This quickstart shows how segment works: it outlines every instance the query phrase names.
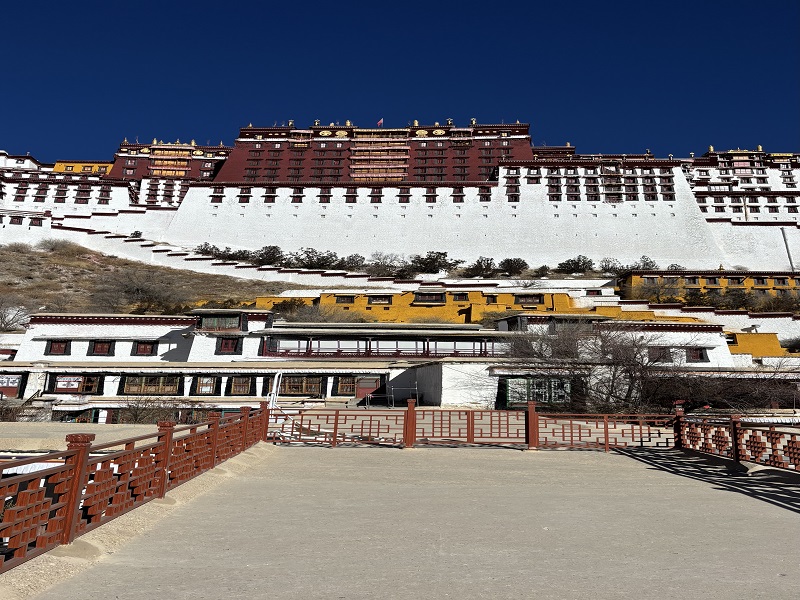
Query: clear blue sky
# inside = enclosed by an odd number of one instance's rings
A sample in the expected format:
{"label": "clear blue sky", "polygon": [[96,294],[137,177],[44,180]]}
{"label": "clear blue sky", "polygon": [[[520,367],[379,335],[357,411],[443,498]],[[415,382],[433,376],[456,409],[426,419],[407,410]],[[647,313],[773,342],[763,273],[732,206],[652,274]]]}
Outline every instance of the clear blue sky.
{"label": "clear blue sky", "polygon": [[349,119],[361,126],[372,126],[383,116],[386,127],[403,126],[415,118],[426,124],[451,117],[460,125],[475,116],[479,122],[529,121],[535,145],[572,143],[581,152],[641,152],[649,147],[657,156],[703,153],[711,143],[718,149],[763,145],[767,151],[800,151],[800,0],[520,1],[281,2],[161,1],[45,3],[10,2],[3,5],[3,67],[0,82],[0,148],[16,154],[30,153],[41,160],[110,158],[122,138],[232,143],[240,126],[279,124],[293,118],[298,126]]}

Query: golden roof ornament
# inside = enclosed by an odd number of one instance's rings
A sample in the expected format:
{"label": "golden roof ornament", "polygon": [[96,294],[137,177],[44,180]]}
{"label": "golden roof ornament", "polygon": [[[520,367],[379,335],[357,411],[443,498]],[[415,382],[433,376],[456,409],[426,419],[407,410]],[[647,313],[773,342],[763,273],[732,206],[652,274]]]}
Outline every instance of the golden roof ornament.
{"label": "golden roof ornament", "polygon": [[419,127],[419,121],[415,119],[414,121],[413,119],[413,126],[417,127],[418,125]]}
{"label": "golden roof ornament", "polygon": [[714,148],[713,145],[709,145],[708,150],[710,152],[714,152]]}
{"label": "golden roof ornament", "polygon": [[470,121],[472,126],[475,126],[477,123],[477,119],[472,117]]}

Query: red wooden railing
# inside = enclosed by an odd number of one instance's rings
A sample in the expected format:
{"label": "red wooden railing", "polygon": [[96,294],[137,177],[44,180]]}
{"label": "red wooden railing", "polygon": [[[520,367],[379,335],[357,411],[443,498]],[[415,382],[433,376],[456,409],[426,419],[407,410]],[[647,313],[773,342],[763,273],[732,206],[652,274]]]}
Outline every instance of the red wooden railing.
{"label": "red wooden railing", "polygon": [[[417,409],[412,399],[405,410],[308,410],[288,414],[278,409],[270,411],[265,402],[256,411],[243,406],[239,414],[223,418],[214,412],[205,423],[176,427],[174,422],[161,422],[157,433],[92,446],[94,434],[68,434],[66,451],[0,464],[0,569],[1,573],[101,525],[153,499],[243,451],[262,440],[281,444],[340,445],[385,445],[404,448],[416,445],[493,445],[531,449],[560,447],[597,450],[637,447],[682,447],[729,458],[797,470],[800,463],[800,426],[744,425],[737,416],[726,421],[677,415],[557,414],[537,412],[535,402],[528,403],[528,411]],[[45,462],[53,465],[30,473],[13,474],[25,466]]]}
{"label": "red wooden railing", "polygon": [[742,416],[734,415],[728,418],[722,417],[696,417],[679,415],[676,425],[676,437],[679,447],[731,459],[736,462],[744,461],[779,468],[800,471],[800,425],[792,424],[775,424],[744,422]]}
{"label": "red wooden railing", "polygon": [[[71,543],[75,538],[153,499],[162,497],[170,490],[267,438],[269,411],[265,402],[258,410],[242,407],[239,414],[222,418],[219,413],[211,413],[208,421],[198,424],[176,427],[174,422],[160,422],[158,434],[139,436],[92,446],[95,435],[82,433],[67,435],[67,451],[0,463],[0,574],[61,544]],[[45,468],[22,474],[17,472],[37,463],[53,464]]]}
{"label": "red wooden railing", "polygon": [[498,445],[530,448],[564,447],[609,450],[613,448],[637,446],[673,447],[674,441],[671,415],[586,415],[538,413],[534,402],[529,403],[528,411],[416,409],[414,400],[409,400],[407,410],[309,410],[294,416],[282,415],[279,410],[270,414],[269,438],[275,442],[311,445],[372,444],[405,447],[416,445]]}

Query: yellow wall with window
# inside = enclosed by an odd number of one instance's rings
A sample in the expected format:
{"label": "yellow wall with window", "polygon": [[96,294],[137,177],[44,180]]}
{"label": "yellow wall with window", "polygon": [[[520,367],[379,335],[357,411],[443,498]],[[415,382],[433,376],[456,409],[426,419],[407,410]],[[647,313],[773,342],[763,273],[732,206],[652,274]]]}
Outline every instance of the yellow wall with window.
{"label": "yellow wall with window", "polygon": [[671,296],[682,299],[688,292],[695,291],[702,293],[715,292],[723,293],[730,289],[738,289],[747,292],[765,293],[773,296],[784,293],[795,294],[800,290],[800,278],[790,272],[778,272],[774,273],[741,271],[703,271],[635,272],[627,274],[619,283],[625,298],[636,296],[638,292],[645,292],[649,295],[658,291],[666,297]]}
{"label": "yellow wall with window", "polygon": [[[431,320],[458,323],[468,323],[480,321],[487,313],[506,313],[512,311],[541,311],[556,312],[560,311],[575,312],[571,298],[565,293],[552,293],[537,291],[512,293],[506,292],[487,292],[478,290],[460,291],[443,290],[429,291],[417,291],[382,293],[347,292],[323,293],[316,297],[302,297],[297,299],[309,305],[314,304],[324,307],[364,313],[367,317],[379,322],[409,322]],[[273,309],[274,305],[290,299],[278,296],[256,298],[256,309]]]}
{"label": "yellow wall with window", "polygon": [[76,175],[101,175],[110,172],[112,163],[88,161],[90,162],[68,161],[56,161],[52,172]]}

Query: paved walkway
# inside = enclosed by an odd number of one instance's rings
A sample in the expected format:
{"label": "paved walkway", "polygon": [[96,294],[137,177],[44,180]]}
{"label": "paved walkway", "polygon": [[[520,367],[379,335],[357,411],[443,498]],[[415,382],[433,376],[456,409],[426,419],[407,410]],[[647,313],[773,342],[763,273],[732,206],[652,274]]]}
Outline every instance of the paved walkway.
{"label": "paved walkway", "polygon": [[[567,451],[524,452],[499,449],[444,449],[316,448],[278,448],[261,463],[177,507],[150,532],[136,538],[89,569],[37,596],[42,600],[81,598],[168,599],[366,599],[473,598],[511,599],[800,598],[800,476],[781,482],[767,471],[748,477],[734,475],[701,459],[683,460],[676,451],[644,451],[627,454]],[[692,465],[681,476],[670,471],[682,464]]]}

